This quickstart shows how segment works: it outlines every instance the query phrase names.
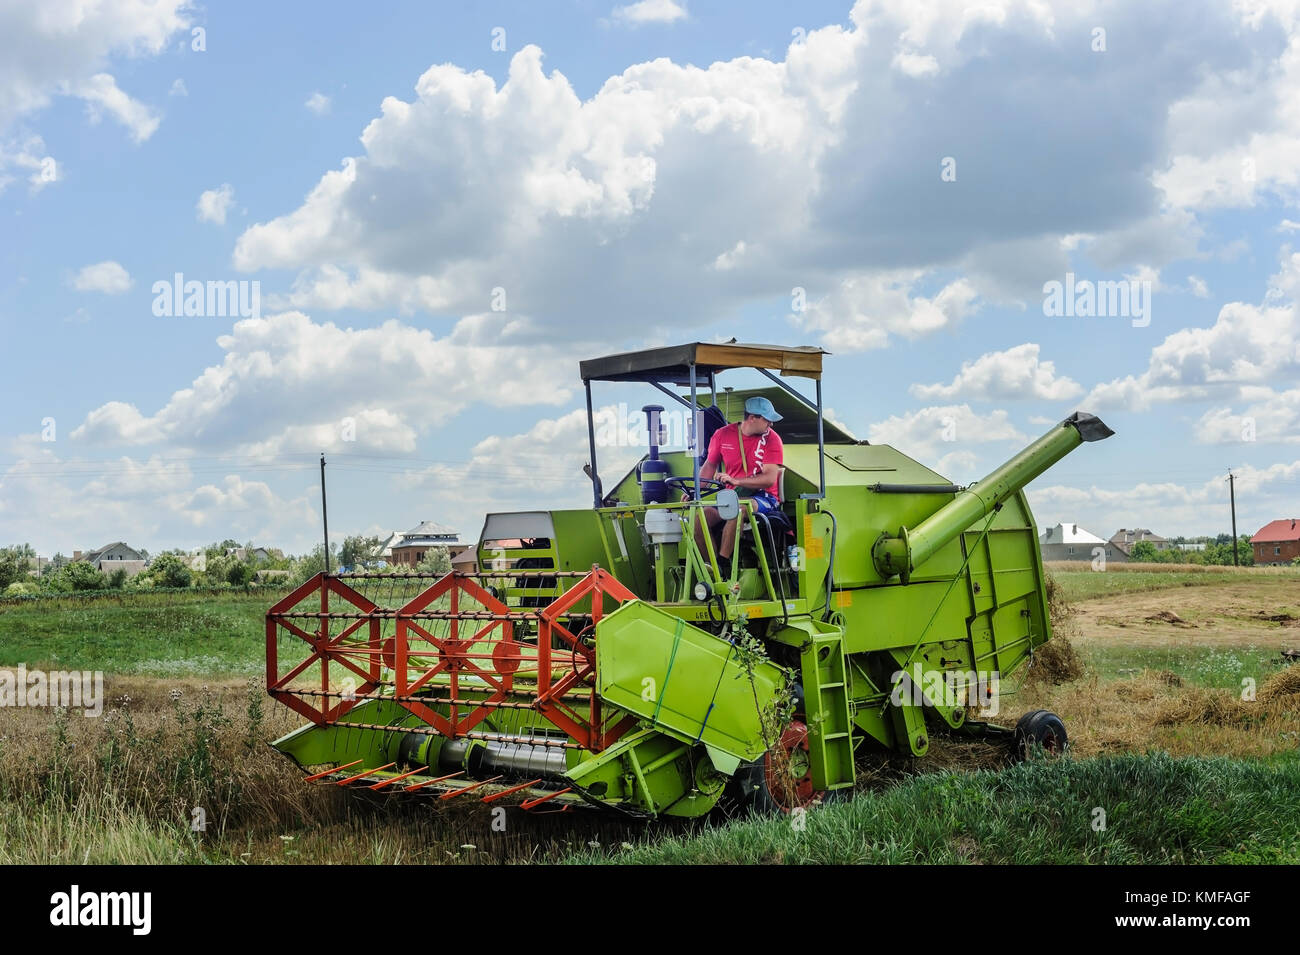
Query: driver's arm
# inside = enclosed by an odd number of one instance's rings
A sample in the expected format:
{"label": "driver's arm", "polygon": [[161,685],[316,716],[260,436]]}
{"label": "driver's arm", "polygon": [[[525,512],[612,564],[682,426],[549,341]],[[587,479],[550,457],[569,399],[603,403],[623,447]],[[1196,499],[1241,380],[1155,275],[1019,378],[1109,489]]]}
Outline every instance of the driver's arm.
{"label": "driver's arm", "polygon": [[[769,462],[763,465],[761,471],[757,474],[733,479],[733,483],[738,486],[752,488],[766,488],[771,486],[779,479],[780,465]],[[700,475],[703,477],[703,470]]]}
{"label": "driver's arm", "polygon": [[701,480],[710,480],[714,478],[718,469],[718,462],[711,459],[705,461],[700,470],[700,476]]}

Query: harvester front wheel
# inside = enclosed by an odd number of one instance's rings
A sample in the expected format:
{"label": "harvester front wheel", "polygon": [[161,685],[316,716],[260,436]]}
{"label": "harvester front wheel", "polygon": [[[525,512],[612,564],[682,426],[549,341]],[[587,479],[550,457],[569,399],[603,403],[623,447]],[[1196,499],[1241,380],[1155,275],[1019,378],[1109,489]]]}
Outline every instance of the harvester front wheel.
{"label": "harvester front wheel", "polygon": [[1062,719],[1056,714],[1049,711],[1039,709],[1026,714],[1018,721],[1014,734],[1014,741],[1017,754],[1022,761],[1041,748],[1042,752],[1049,756],[1060,756],[1066,751],[1068,744],[1068,736]]}
{"label": "harvester front wheel", "polygon": [[848,797],[849,790],[819,791],[813,788],[807,726],[797,718],[787,726],[777,744],[762,757],[741,769],[733,779],[735,790],[731,803],[741,811],[762,815],[790,814],[796,810],[806,810],[821,802],[839,801]]}

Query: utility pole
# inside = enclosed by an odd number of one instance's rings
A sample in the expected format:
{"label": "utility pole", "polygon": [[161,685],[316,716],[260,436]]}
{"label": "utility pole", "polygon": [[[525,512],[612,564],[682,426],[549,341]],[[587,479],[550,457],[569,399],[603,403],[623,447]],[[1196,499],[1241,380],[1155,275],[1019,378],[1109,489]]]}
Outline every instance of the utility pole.
{"label": "utility pole", "polygon": [[1229,471],[1228,480],[1230,487],[1230,499],[1232,526],[1232,549],[1233,563],[1234,567],[1239,566],[1238,547],[1238,542],[1235,512],[1235,478],[1231,471]]}
{"label": "utility pole", "polygon": [[321,521],[325,521],[325,576],[329,578],[329,512],[325,512],[325,452],[321,450]]}

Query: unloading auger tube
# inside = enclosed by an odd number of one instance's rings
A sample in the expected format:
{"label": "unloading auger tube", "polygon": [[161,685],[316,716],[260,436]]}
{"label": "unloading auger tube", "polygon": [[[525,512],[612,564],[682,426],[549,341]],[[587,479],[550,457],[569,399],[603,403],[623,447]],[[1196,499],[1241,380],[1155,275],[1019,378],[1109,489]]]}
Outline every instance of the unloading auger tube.
{"label": "unloading auger tube", "polygon": [[1086,412],[1076,412],[980,481],[961,492],[949,503],[913,528],[901,527],[895,537],[883,533],[871,549],[874,566],[885,579],[898,575],[905,584],[914,571],[948,543],[970,528],[1081,444],[1105,439],[1114,433],[1100,418]]}

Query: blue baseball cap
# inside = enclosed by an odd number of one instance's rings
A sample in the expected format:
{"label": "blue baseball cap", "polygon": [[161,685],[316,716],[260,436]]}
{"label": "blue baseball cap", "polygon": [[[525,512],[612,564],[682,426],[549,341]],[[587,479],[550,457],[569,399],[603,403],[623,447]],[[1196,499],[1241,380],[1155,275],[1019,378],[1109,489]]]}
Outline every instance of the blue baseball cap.
{"label": "blue baseball cap", "polygon": [[769,399],[759,396],[747,398],[744,408],[746,413],[759,415],[771,422],[776,422],[782,419],[782,415],[778,414]]}

